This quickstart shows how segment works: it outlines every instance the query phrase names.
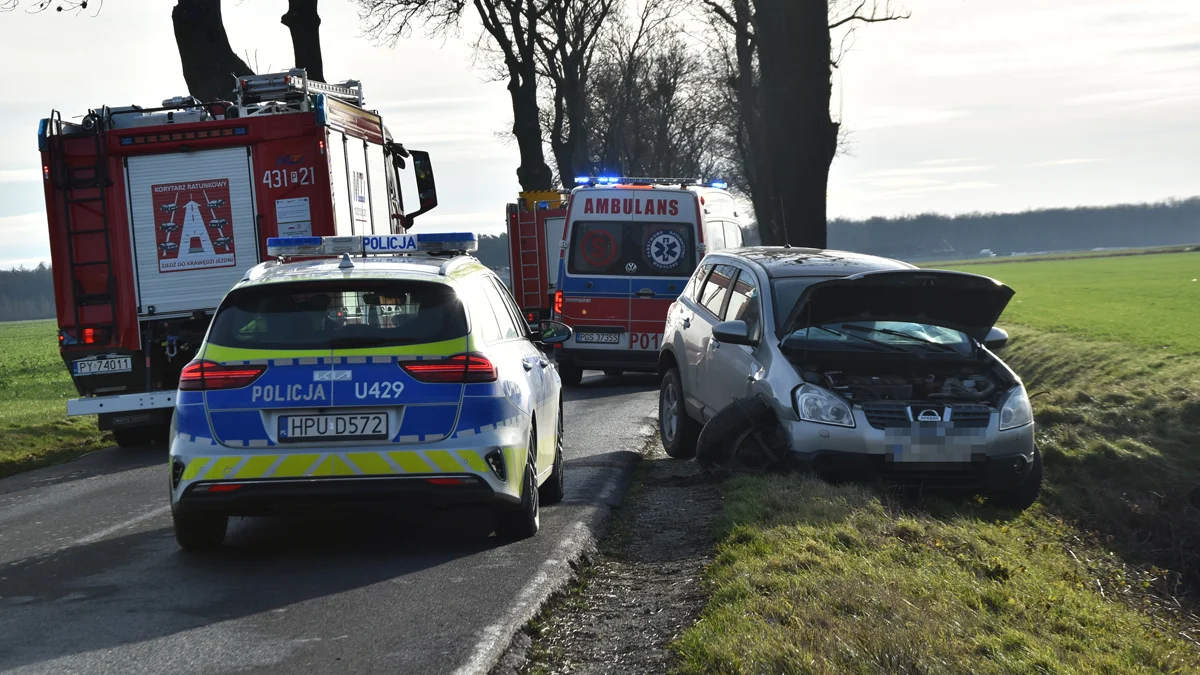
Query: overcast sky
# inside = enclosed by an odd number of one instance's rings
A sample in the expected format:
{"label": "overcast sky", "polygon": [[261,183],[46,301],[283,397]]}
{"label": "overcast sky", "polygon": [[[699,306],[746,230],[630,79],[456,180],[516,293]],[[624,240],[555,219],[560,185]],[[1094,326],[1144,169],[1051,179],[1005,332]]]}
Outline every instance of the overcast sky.
{"label": "overcast sky", "polygon": [[[1200,194],[1200,9],[1194,0],[1054,0],[910,0],[911,20],[863,27],[834,81],[834,109],[851,133],[848,154],[836,158],[830,178],[830,217],[890,216],[930,211],[953,213],[1159,200]],[[99,15],[27,14],[21,9],[0,16],[0,207],[0,269],[49,259],[36,137],[37,121],[56,107],[69,119],[101,105],[153,104],[187,92],[179,69],[168,0],[108,0]],[[441,206],[422,220],[421,227],[495,232],[503,227],[504,204],[516,196],[517,147],[505,139],[510,104],[503,84],[486,82],[471,66],[471,26],[464,29],[465,40],[425,40],[418,35],[389,50],[362,37],[355,8],[348,0],[324,0],[322,34],[327,77],[363,80],[368,107],[380,109],[394,136],[412,148],[433,152]],[[283,0],[225,0],[225,20],[232,44],[263,72],[288,68],[292,54],[288,31],[277,21],[287,5]]]}

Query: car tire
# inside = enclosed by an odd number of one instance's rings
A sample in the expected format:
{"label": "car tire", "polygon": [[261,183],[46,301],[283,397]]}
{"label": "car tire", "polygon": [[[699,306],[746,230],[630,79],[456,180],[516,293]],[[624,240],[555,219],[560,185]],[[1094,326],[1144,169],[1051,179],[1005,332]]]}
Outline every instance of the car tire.
{"label": "car tire", "polygon": [[553,468],[550,476],[545,483],[539,489],[539,498],[540,504],[549,505],[559,503],[565,497],[565,489],[563,459],[563,445],[564,427],[562,407],[560,402],[556,435],[556,444]]}
{"label": "car tire", "polygon": [[571,364],[559,364],[559,373],[563,385],[568,386],[577,386],[581,383],[583,374],[582,368]]}
{"label": "car tire", "polygon": [[[540,528],[540,507],[535,465],[531,456],[526,463],[521,494],[521,503],[517,509],[500,511],[496,515],[495,531],[498,538],[503,541],[510,542],[526,539],[535,535]],[[529,448],[536,448],[536,438],[531,436]]]}
{"label": "car tire", "polygon": [[1041,452],[1035,446],[1033,463],[1030,473],[1022,483],[1014,488],[993,493],[988,498],[988,502],[993,505],[1002,508],[1024,511],[1033,505],[1040,495],[1043,479],[1043,462]]}
{"label": "car tire", "polygon": [[660,386],[659,419],[660,438],[665,451],[671,458],[686,459],[695,456],[697,439],[700,434],[701,424],[689,416],[686,409],[680,375],[677,368],[672,367],[665,375]]}
{"label": "car tire", "polygon": [[187,552],[196,552],[210,550],[220,547],[224,541],[226,535],[229,517],[222,515],[206,514],[190,516],[182,516],[173,513],[174,529],[176,539],[179,546]]}
{"label": "car tire", "polygon": [[619,377],[623,375],[624,371],[620,369],[605,369],[603,372],[605,376],[612,377]]}
{"label": "car tire", "polygon": [[[762,469],[779,465],[786,457],[789,447],[788,439],[772,406],[763,398],[756,396],[734,401],[714,415],[703,428],[696,443],[696,459],[702,468],[710,470],[728,468],[735,464],[754,469]],[[756,433],[763,443],[749,436]]]}

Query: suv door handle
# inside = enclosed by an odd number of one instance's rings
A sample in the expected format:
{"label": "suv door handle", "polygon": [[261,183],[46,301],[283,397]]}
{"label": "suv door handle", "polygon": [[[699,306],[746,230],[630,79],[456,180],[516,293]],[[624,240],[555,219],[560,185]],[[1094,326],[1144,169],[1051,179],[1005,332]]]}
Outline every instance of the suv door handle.
{"label": "suv door handle", "polygon": [[523,368],[527,371],[531,371],[533,367],[533,363],[527,359],[522,362]]}
{"label": "suv door handle", "polygon": [[652,298],[656,296],[656,293],[652,289],[644,288],[633,294],[638,297],[643,297]]}
{"label": "suv door handle", "polygon": [[684,329],[690,328],[690,318],[684,318],[682,321],[682,325]]}
{"label": "suv door handle", "polygon": [[546,368],[550,365],[550,361],[546,359],[542,358],[539,358],[539,366],[542,368]]}

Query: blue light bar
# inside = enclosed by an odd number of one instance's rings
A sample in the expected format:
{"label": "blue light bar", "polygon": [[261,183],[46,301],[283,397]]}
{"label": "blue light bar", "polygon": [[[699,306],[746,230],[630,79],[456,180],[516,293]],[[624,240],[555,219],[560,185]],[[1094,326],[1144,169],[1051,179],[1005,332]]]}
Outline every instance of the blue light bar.
{"label": "blue light bar", "polygon": [[370,235],[335,237],[273,237],[267,239],[267,252],[269,256],[306,257],[323,257],[339,255],[346,253],[354,255],[388,255],[436,252],[448,252],[467,253],[478,249],[478,237],[475,233],[461,232],[457,233],[433,233],[390,235]]}
{"label": "blue light bar", "polygon": [[579,177],[575,177],[575,184],[580,185],[586,185],[591,182],[591,178],[586,176],[581,176]]}
{"label": "blue light bar", "polygon": [[710,187],[723,190],[728,188],[728,183],[724,181],[713,181],[710,183]]}

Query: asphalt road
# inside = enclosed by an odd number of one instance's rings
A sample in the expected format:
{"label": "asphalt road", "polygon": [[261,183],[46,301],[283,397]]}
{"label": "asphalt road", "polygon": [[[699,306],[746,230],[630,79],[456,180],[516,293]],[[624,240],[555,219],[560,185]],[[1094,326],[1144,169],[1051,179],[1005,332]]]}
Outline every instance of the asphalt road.
{"label": "asphalt road", "polygon": [[164,449],[103,450],[68,464],[27,473],[0,482],[0,673],[73,673],[415,673],[486,672],[507,645],[514,630],[531,617],[545,596],[570,575],[569,564],[591,541],[611,505],[620,499],[636,451],[644,444],[655,409],[656,381],[650,377],[612,379],[591,373],[581,387],[567,390],[565,455],[567,499],[542,511],[542,531],[533,539],[509,545],[460,535],[453,520],[363,518],[318,520],[234,519],[224,549],[200,556],[185,555],[174,542],[169,513]]}

